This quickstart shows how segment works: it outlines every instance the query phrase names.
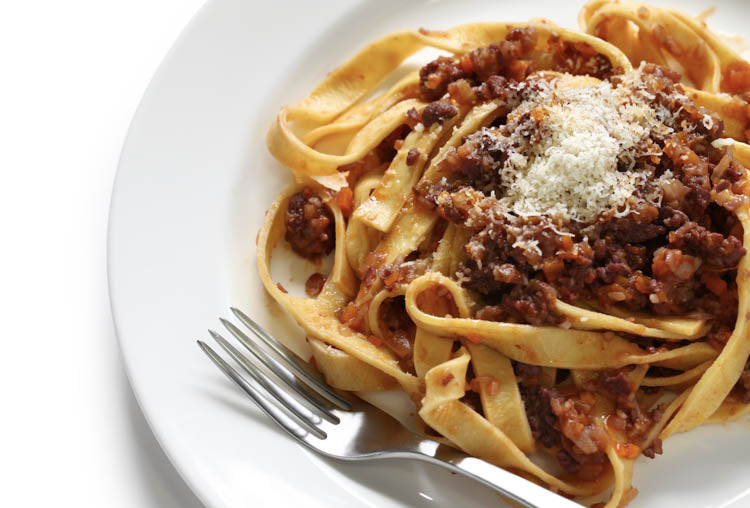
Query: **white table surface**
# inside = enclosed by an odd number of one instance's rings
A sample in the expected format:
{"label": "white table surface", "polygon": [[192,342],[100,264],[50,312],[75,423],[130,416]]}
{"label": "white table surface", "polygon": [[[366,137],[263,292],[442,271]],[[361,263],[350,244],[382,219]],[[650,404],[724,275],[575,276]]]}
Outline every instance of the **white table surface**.
{"label": "white table surface", "polygon": [[0,421],[0,462],[2,507],[78,506],[83,507],[200,507],[199,503],[179,477],[153,437],[127,383],[113,328],[106,285],[106,233],[109,199],[119,153],[130,120],[149,79],[183,27],[202,4],[203,0],[31,0],[0,2],[0,233],[5,241],[0,246],[0,319],[2,334],[0,358],[0,391],[4,408]]}

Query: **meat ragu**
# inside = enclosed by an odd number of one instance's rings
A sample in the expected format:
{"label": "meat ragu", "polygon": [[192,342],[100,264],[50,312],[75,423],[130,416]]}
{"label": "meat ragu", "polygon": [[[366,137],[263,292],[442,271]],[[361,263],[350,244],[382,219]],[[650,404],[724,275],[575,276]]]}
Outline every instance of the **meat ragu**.
{"label": "meat ragu", "polygon": [[322,200],[310,187],[305,187],[302,191],[290,197],[285,218],[286,230],[285,238],[296,253],[308,259],[315,260],[330,253],[333,249],[335,244],[334,221],[331,213]]}
{"label": "meat ragu", "polygon": [[[635,71],[627,61],[607,58],[595,44],[548,33],[538,26],[508,29],[504,39],[453,57],[439,57],[423,66],[400,98],[412,101],[387,128],[359,160],[337,167],[347,180],[343,188],[324,192],[313,181],[289,199],[285,214],[286,239],[294,251],[311,260],[330,253],[336,245],[333,209],[339,208],[348,229],[368,241],[355,261],[348,257],[359,285],[338,297],[330,314],[338,329],[365,339],[392,365],[417,383],[412,397],[419,406],[424,403],[428,374],[420,373],[420,332],[453,341],[450,356],[429,367],[432,372],[465,354],[472,357],[465,374],[442,373],[435,383],[449,391],[466,385],[458,401],[482,417],[491,419],[486,400],[508,386],[479,370],[472,345],[485,343],[513,367],[504,369],[516,386],[516,414],[526,417],[537,448],[554,456],[566,475],[589,481],[609,471],[613,449],[622,460],[663,453],[659,432],[668,422],[665,402],[695,380],[664,380],[707,365],[653,361],[613,361],[601,369],[527,357],[491,345],[486,330],[559,330],[614,338],[646,356],[671,352],[700,340],[707,358],[721,352],[735,328],[739,307],[738,267],[746,254],[738,209],[747,206],[745,168],[726,146],[723,119],[695,103],[674,70],[645,62]],[[395,166],[412,175],[395,210],[418,216],[388,229],[359,217],[356,203],[378,200],[382,189],[395,184]],[[645,333],[625,327],[581,326],[569,312],[570,306],[617,316],[634,325],[667,322],[670,317],[700,323],[700,331],[689,337],[654,325]],[[723,88],[746,93],[734,101],[750,105],[750,65],[742,62],[723,70]],[[750,404],[750,360],[726,400],[738,404]],[[424,226],[417,238],[399,237],[404,251],[390,256],[389,238],[398,227],[405,231],[418,222]],[[480,127],[460,130],[469,113],[489,105],[496,108]],[[305,283],[308,297],[317,298],[327,279],[316,273]],[[408,305],[409,292],[423,280],[430,280]],[[485,334],[459,333],[467,321]],[[660,33],[660,44],[675,49],[675,41]],[[320,302],[337,290],[330,282]],[[636,495],[632,488],[622,498],[623,504]],[[413,139],[430,140],[438,141],[410,146]],[[374,174],[383,186],[371,189]],[[445,334],[434,322],[448,323]]]}
{"label": "meat ragu", "polygon": [[413,353],[415,330],[415,326],[409,317],[406,311],[403,297],[397,297],[388,299],[382,303],[379,309],[379,319],[383,328],[383,334],[382,338],[386,346],[394,352],[402,365],[402,368],[408,372],[414,372],[413,359]]}
{"label": "meat ragu", "polygon": [[639,453],[644,448],[652,459],[657,454],[661,454],[660,442],[646,445],[648,431],[661,419],[662,407],[658,406],[647,412],[641,409],[635,395],[635,388],[628,380],[624,371],[606,373],[602,371],[596,380],[584,388],[578,388],[571,383],[564,383],[555,388],[546,387],[539,384],[534,366],[516,363],[514,368],[519,379],[520,392],[524,402],[529,423],[534,437],[543,447],[554,450],[560,464],[567,473],[583,473],[585,477],[595,477],[602,472],[607,462],[605,454],[610,438],[604,428],[595,423],[594,411],[597,394],[613,400],[615,404],[615,412],[607,418],[607,426],[626,436],[630,448],[623,447],[619,454]]}
{"label": "meat ragu", "polygon": [[313,298],[317,297],[321,292],[325,284],[326,280],[326,276],[320,273],[316,272],[311,275],[305,282],[305,292],[308,297]]}
{"label": "meat ragu", "polygon": [[[557,298],[570,303],[591,301],[664,315],[706,314],[716,316],[711,335],[720,342],[735,323],[737,306],[736,267],[745,252],[741,239],[743,230],[732,212],[709,201],[710,193],[728,189],[740,195],[742,167],[730,156],[724,156],[711,144],[722,135],[722,121],[693,104],[681,89],[676,73],[653,65],[645,65],[636,84],[616,75],[610,79],[614,87],[630,87],[637,93],[649,97],[658,114],[657,121],[639,142],[645,149],[632,160],[625,158],[618,163],[618,172],[636,174],[645,181],[619,209],[590,221],[566,221],[558,217],[522,216],[507,210],[505,195],[512,184],[503,181],[503,169],[512,157],[528,157],[523,144],[529,149],[546,135],[544,118],[534,119],[534,110],[524,116],[511,117],[500,127],[482,130],[470,136],[441,162],[441,181],[421,183],[415,190],[424,206],[436,209],[443,217],[474,232],[466,247],[467,257],[459,272],[464,286],[481,295],[486,306],[477,310],[477,318],[535,324],[558,324],[563,320],[550,304]],[[547,89],[543,79],[519,82],[493,76],[493,97],[504,100],[509,114]]]}

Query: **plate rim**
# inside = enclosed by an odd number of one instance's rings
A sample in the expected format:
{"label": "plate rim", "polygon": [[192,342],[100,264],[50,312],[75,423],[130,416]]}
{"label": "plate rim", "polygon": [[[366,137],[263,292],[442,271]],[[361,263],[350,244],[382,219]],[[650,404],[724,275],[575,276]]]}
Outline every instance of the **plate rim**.
{"label": "plate rim", "polygon": [[180,28],[178,34],[147,81],[133,114],[129,122],[118,154],[115,173],[110,191],[110,199],[107,213],[105,270],[110,312],[120,359],[129,386],[138,407],[150,431],[171,465],[185,484],[204,506],[218,506],[216,498],[185,470],[175,456],[173,449],[166,445],[160,432],[152,419],[154,415],[144,407],[141,389],[132,372],[132,361],[125,351],[125,347],[114,290],[112,265],[114,233],[112,217],[115,215],[116,197],[123,172],[123,160],[135,131],[134,127],[140,119],[150,94],[178,51],[203,15],[217,0],[204,0],[185,25]]}

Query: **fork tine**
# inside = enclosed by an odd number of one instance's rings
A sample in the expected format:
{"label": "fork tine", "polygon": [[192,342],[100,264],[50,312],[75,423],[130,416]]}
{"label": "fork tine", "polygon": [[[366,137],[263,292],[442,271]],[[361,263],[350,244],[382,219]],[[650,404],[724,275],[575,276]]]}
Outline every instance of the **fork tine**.
{"label": "fork tine", "polygon": [[201,349],[224,374],[247,394],[266,415],[295,437],[302,440],[310,433],[321,439],[328,437],[325,432],[296,415],[273,404],[263,394],[244,379],[241,374],[223,360],[212,348],[202,341],[198,340],[197,344]]}
{"label": "fork tine", "polygon": [[313,404],[306,398],[299,400],[280,388],[260,370],[245,356],[219,334],[211,330],[208,331],[214,339],[243,369],[249,375],[278,401],[297,416],[304,419],[313,425],[317,425],[321,423],[320,415],[332,423],[338,424],[341,420],[332,413]]}
{"label": "fork tine", "polygon": [[261,327],[241,311],[232,307],[232,312],[261,340],[284,360],[289,369],[277,361],[254,343],[247,335],[226,319],[220,318],[223,325],[260,361],[267,367],[294,388],[300,386],[294,376],[297,375],[308,386],[321,396],[338,407],[345,410],[351,410],[351,404],[309,374],[290,353],[285,350],[276,340]]}
{"label": "fork tine", "polygon": [[[333,421],[334,416],[325,405],[325,404],[316,398],[314,394],[307,389],[304,384],[300,383],[290,371],[280,362],[275,359],[265,351],[255,342],[230,322],[220,319],[222,323],[238,340],[257,359],[298,395],[300,399],[316,409],[319,414],[323,415],[333,423],[338,423],[338,419]],[[216,332],[209,331],[212,335]]]}

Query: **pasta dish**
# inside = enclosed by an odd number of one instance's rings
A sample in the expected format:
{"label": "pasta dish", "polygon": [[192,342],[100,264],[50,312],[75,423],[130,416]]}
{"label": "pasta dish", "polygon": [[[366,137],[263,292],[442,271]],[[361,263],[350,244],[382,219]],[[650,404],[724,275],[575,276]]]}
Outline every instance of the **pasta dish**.
{"label": "pasta dish", "polygon": [[[425,435],[540,483],[568,497],[603,496],[607,507],[625,506],[638,492],[631,484],[634,460],[661,454],[663,439],[706,423],[728,421],[750,412],[750,260],[745,256],[750,237],[749,164],[750,64],[700,20],[677,11],[633,3],[593,0],[579,12],[580,33],[540,19],[526,23],[475,23],[439,31],[421,29],[390,34],[368,45],[331,73],[305,99],[280,111],[266,138],[271,153],[292,172],[295,182],[271,203],[257,240],[259,273],[267,291],[305,330],[317,368],[334,388],[350,391],[404,390],[417,406],[416,425]],[[271,277],[271,256],[278,244],[312,261],[333,254],[331,273],[312,275],[305,284],[306,296],[294,296]],[[411,68],[403,61],[427,46],[445,53],[419,68]]]}

